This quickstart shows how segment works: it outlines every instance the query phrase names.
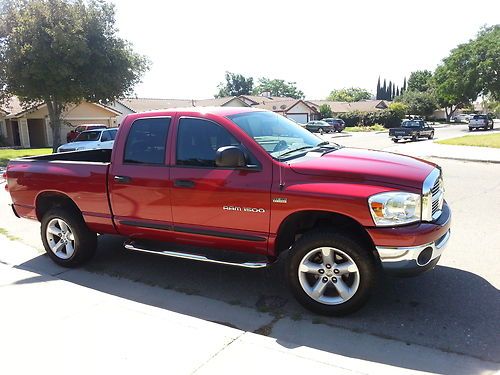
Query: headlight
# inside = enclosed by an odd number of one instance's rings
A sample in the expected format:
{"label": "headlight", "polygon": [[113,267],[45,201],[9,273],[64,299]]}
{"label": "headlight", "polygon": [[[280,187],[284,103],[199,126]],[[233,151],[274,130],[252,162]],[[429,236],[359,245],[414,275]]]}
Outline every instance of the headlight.
{"label": "headlight", "polygon": [[406,192],[388,192],[371,196],[368,200],[368,202],[371,214],[376,226],[393,226],[406,224],[419,221],[421,220],[421,199],[420,195]]}

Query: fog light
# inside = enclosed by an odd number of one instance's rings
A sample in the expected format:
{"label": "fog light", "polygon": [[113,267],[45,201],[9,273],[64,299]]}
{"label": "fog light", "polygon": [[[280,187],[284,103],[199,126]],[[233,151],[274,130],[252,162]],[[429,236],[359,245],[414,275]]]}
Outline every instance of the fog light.
{"label": "fog light", "polygon": [[427,265],[430,261],[432,257],[433,252],[433,248],[431,247],[427,247],[423,250],[422,250],[417,259],[417,263],[419,266],[423,266]]}

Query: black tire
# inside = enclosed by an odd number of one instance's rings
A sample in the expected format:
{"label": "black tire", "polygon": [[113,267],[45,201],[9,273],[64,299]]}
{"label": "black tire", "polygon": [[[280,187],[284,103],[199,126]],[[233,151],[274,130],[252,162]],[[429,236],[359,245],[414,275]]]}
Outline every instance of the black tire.
{"label": "black tire", "polygon": [[[41,236],[44,247],[50,258],[56,263],[65,267],[76,267],[91,259],[95,253],[97,245],[97,237],[96,233],[90,231],[86,225],[81,215],[77,210],[70,208],[57,207],[49,210],[43,217],[41,221]],[[74,252],[69,258],[63,259],[57,255],[51,250],[47,233],[48,224],[54,219],[61,219],[69,226],[74,238]]]}
{"label": "black tire", "polygon": [[394,143],[398,143],[399,140],[397,139],[392,139]]}
{"label": "black tire", "polygon": [[473,130],[473,128],[471,127],[469,127],[469,132],[472,132]]}
{"label": "black tire", "polygon": [[[367,249],[353,239],[342,234],[336,233],[332,231],[323,230],[321,231],[314,231],[304,234],[292,247],[289,253],[287,267],[287,279],[292,293],[298,301],[306,308],[312,311],[323,315],[334,316],[339,316],[351,313],[359,309],[365,304],[377,282],[379,268],[373,254]],[[328,304],[317,301],[311,297],[306,293],[301,285],[299,278],[299,267],[303,258],[309,254],[313,250],[322,247],[328,247],[337,249],[345,253],[350,257],[357,267],[359,276],[359,284],[357,289],[353,295],[344,302],[337,304]]]}
{"label": "black tire", "polygon": [[413,141],[417,141],[417,136],[415,135],[413,136],[412,136],[411,140]]}
{"label": "black tire", "polygon": [[431,132],[431,133],[428,138],[429,139],[433,139],[434,137],[434,132]]}

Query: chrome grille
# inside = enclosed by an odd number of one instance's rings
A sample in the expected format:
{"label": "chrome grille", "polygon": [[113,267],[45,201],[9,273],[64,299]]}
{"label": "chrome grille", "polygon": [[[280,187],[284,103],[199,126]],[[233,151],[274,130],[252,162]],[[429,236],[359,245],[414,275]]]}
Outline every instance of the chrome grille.
{"label": "chrome grille", "polygon": [[441,173],[438,178],[436,180],[432,188],[431,187],[432,201],[432,215],[434,219],[438,218],[442,209],[443,203],[443,193],[444,195],[443,183],[441,175]]}

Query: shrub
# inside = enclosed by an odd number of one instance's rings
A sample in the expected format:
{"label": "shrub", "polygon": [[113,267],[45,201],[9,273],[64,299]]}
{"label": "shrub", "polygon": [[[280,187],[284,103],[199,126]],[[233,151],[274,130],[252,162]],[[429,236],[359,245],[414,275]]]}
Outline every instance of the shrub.
{"label": "shrub", "polygon": [[394,111],[390,109],[386,109],[381,111],[371,112],[362,112],[356,111],[339,114],[341,115],[337,116],[345,121],[346,127],[361,126],[371,126],[377,124],[383,125],[386,128],[390,128],[399,127],[401,123],[400,111]]}
{"label": "shrub", "polygon": [[339,114],[338,117],[344,121],[346,125],[346,127],[351,127],[361,125],[363,125],[363,121],[366,114],[362,112],[356,111],[351,111],[353,112],[348,112]]}
{"label": "shrub", "polygon": [[324,103],[326,104],[322,104],[319,108],[320,115],[322,119],[325,118],[329,118],[333,116],[333,114],[331,108],[328,104]]}

